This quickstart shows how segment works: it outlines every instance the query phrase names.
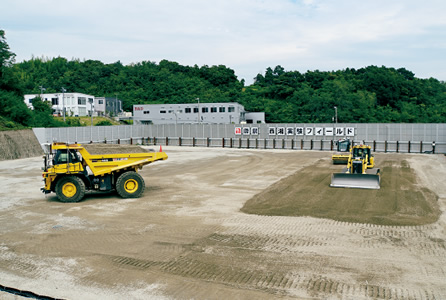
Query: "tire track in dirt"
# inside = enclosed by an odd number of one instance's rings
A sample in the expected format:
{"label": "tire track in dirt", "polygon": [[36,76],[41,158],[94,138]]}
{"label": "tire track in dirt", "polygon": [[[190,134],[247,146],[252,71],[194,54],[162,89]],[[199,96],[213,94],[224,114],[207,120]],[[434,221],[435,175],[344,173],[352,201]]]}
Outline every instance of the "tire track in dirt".
{"label": "tire track in dirt", "polygon": [[421,289],[420,290],[396,288],[388,286],[369,284],[352,284],[318,275],[288,273],[286,272],[266,272],[258,270],[245,270],[241,268],[233,268],[208,264],[201,261],[183,257],[161,266],[161,270],[179,276],[192,278],[200,280],[228,285],[241,289],[262,291],[274,295],[284,295],[289,296],[293,295],[295,291],[303,290],[307,291],[308,295],[318,298],[334,297],[338,298],[357,299],[371,298],[376,299],[441,299],[441,295],[432,291]]}
{"label": "tire track in dirt", "polygon": [[[273,252],[277,249],[281,253],[296,254],[296,250],[311,252],[324,253],[325,246],[339,246],[338,236],[348,236],[343,240],[357,247],[379,249],[384,252],[405,251],[417,255],[421,254],[429,256],[446,257],[446,246],[444,240],[431,238],[430,232],[438,227],[435,225],[411,226],[387,226],[368,224],[342,222],[324,219],[276,217],[264,217],[241,215],[226,219],[223,223],[226,229],[212,235],[208,238],[228,247],[240,247],[244,249],[261,250]],[[391,286],[367,284],[365,285],[348,283],[341,281],[322,279],[316,279],[304,276],[308,282],[298,286],[310,292],[327,292],[339,294],[343,297],[347,295],[353,296],[370,297],[381,299],[441,299],[440,294],[428,290],[398,289]],[[435,273],[425,268],[424,273],[432,273],[434,278],[445,278],[444,269],[437,269]],[[375,240],[370,240],[366,238],[378,238]],[[336,234],[336,239],[332,234]]]}

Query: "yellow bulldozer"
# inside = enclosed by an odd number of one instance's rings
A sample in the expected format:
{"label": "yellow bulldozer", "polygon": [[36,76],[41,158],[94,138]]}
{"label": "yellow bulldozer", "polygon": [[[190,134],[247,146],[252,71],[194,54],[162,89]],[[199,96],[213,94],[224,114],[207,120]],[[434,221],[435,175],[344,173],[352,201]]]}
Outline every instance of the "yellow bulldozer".
{"label": "yellow bulldozer", "polygon": [[164,160],[169,157],[163,152],[128,153],[91,155],[81,144],[53,143],[44,158],[43,178],[44,186],[41,190],[46,194],[54,192],[61,202],[79,202],[84,196],[86,191],[109,191],[116,190],[119,195],[124,198],[137,198],[141,196],[145,188],[145,183],[143,178],[137,171],[146,165],[159,160]]}
{"label": "yellow bulldozer", "polygon": [[380,170],[375,167],[374,157],[371,153],[371,147],[366,145],[357,145],[353,146],[348,159],[347,167],[340,173],[336,173],[332,174],[330,187],[356,188],[371,189],[380,189]]}

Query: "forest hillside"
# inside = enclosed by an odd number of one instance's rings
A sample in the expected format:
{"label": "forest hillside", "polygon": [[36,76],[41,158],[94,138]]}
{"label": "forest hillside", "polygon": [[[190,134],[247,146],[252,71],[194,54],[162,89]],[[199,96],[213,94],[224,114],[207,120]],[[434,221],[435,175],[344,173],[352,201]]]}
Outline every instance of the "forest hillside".
{"label": "forest hillside", "polygon": [[395,68],[383,66],[369,66],[358,69],[349,68],[333,71],[288,71],[283,66],[268,67],[263,74],[253,74],[254,81],[253,85],[245,86],[244,80],[239,80],[233,70],[223,65],[213,66],[183,66],[176,62],[165,60],[158,62],[144,61],[124,66],[121,62],[106,64],[96,60],[69,60],[63,57],[49,58],[34,58],[19,63],[15,63],[15,55],[6,42],[5,32],[0,29],[0,128],[19,128],[41,126],[80,126],[75,122],[67,125],[51,117],[51,108],[44,102],[34,101],[35,110],[30,112],[23,100],[23,94],[40,93],[40,87],[45,87],[47,93],[60,92],[62,87],[69,91],[89,94],[99,97],[117,97],[123,101],[124,111],[132,111],[133,104],[168,103],[194,103],[198,97],[202,103],[221,102],[237,102],[245,106],[246,111],[264,111],[268,123],[332,122],[336,105],[338,113],[338,122],[367,122],[442,123],[446,122],[446,83],[433,78],[425,79],[417,78],[413,72],[404,68]]}

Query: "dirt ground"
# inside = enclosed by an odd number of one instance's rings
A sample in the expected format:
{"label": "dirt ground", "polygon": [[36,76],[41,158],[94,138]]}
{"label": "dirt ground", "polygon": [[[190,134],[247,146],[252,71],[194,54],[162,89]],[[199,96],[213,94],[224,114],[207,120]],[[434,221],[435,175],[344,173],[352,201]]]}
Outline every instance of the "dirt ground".
{"label": "dirt ground", "polygon": [[[45,196],[38,191],[42,185],[41,157],[0,162],[0,285],[31,291],[37,294],[58,298],[73,299],[258,299],[446,299],[446,167],[446,157],[442,155],[406,154],[381,154],[376,158],[387,168],[388,186],[383,179],[382,192],[388,190],[387,196],[393,208],[379,212],[386,220],[356,222],[340,221],[328,214],[323,218],[304,216],[269,216],[243,213],[240,209],[274,187],[299,174],[316,185],[307,193],[323,202],[337,197],[338,189],[328,189],[326,179],[314,180],[308,170],[325,169],[332,173],[331,153],[314,151],[216,149],[163,146],[170,159],[144,167],[141,173],[146,182],[146,191],[141,199],[121,199],[115,194],[88,194],[81,203],[60,203],[54,195]],[[399,218],[408,224],[424,224],[408,226],[378,224]],[[360,215],[377,215],[376,209],[369,208],[355,212]],[[410,180],[406,183],[400,171],[407,172]],[[280,195],[276,190],[277,206],[281,206]],[[347,210],[352,217],[356,209]],[[381,197],[376,193],[370,201]]]}
{"label": "dirt ground", "polygon": [[326,159],[321,159],[315,163],[298,171],[286,178],[282,179],[249,200],[240,211],[253,214],[284,216],[309,216],[351,222],[381,225],[423,225],[436,222],[441,214],[438,204],[438,198],[436,194],[417,182],[415,171],[411,168],[406,156],[400,155],[375,154],[376,164],[380,166],[381,182],[379,190],[369,189],[333,188],[329,186],[331,181],[331,173],[339,173],[344,168],[337,165],[328,165]]}

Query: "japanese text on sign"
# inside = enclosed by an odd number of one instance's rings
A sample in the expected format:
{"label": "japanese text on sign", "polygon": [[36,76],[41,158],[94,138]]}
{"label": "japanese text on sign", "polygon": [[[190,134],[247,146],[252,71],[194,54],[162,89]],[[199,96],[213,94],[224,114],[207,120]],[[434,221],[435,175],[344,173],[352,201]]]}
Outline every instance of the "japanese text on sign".
{"label": "japanese text on sign", "polygon": [[[355,136],[355,127],[269,127],[268,130],[269,135],[294,135],[303,136],[303,135],[310,136],[314,136],[312,135],[319,136],[347,136],[351,137]],[[250,133],[255,135],[259,133],[253,133],[252,128]]]}

